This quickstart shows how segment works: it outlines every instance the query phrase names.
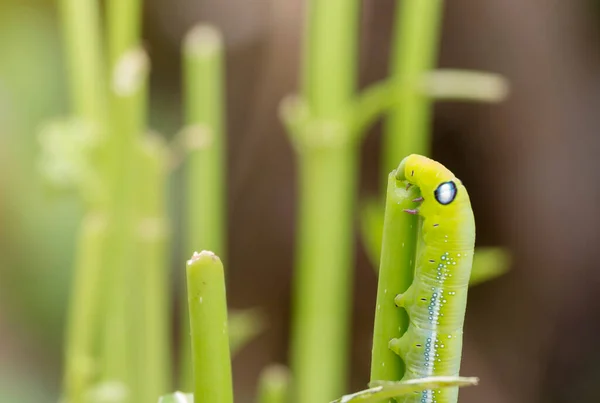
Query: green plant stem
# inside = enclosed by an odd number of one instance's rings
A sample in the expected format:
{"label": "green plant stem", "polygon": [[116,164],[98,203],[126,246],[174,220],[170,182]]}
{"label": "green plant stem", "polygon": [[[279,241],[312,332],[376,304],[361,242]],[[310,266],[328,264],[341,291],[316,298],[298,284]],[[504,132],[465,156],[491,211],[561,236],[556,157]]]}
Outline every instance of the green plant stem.
{"label": "green plant stem", "polygon": [[225,253],[224,241],[225,211],[224,207],[225,195],[225,166],[224,162],[225,140],[223,117],[223,48],[221,36],[213,27],[201,25],[191,30],[186,38],[184,46],[184,82],[186,117],[185,142],[188,151],[186,164],[187,190],[187,231],[186,252],[192,253],[196,248],[212,249],[221,256]]}
{"label": "green plant stem", "polygon": [[187,264],[187,288],[193,361],[194,393],[196,402],[208,402],[233,403],[233,398],[229,345],[227,325],[227,312],[223,264],[213,252],[203,251],[194,254]]}
{"label": "green plant stem", "polygon": [[106,111],[105,75],[101,48],[99,7],[97,0],[60,0],[60,9],[62,18],[63,36],[66,48],[67,67],[71,97],[72,108],[75,115],[91,124],[100,125],[104,122]]}
{"label": "green plant stem", "polygon": [[[388,180],[378,285],[374,329],[371,368],[371,382],[380,380],[393,381],[398,381],[402,378],[404,371],[404,365],[400,357],[388,348],[389,341],[402,335],[408,327],[408,318],[406,311],[396,306],[394,300],[395,296],[406,291],[413,281],[415,256],[417,241],[416,235],[419,219],[414,215],[408,214],[402,210],[413,208],[414,204],[412,200],[419,196],[417,188],[413,187],[406,191],[404,184],[397,182],[394,171],[388,175]],[[412,236],[404,237],[406,227],[411,230]]]}
{"label": "green plant stem", "polygon": [[[101,271],[102,267],[101,260],[106,234],[106,216],[97,211],[89,211],[79,231],[76,262],[73,275],[74,279],[70,299],[65,351],[65,397],[69,403],[81,403],[97,371],[99,354],[97,348],[101,326],[101,299],[100,294],[102,279]],[[61,0],[59,4],[62,22],[66,57],[66,63],[69,80],[71,107],[75,116],[101,133],[106,122],[106,108],[105,73],[103,68],[99,5],[96,0]],[[96,204],[97,200],[92,200],[90,207]]]}
{"label": "green plant stem", "polygon": [[289,401],[290,374],[288,368],[282,365],[270,365],[262,371],[259,380],[259,390],[258,403],[288,403]]}
{"label": "green plant stem", "polygon": [[[504,100],[508,93],[508,83],[506,79],[497,74],[474,71],[447,69],[438,69],[421,74],[420,78],[413,83],[414,90],[418,91],[424,96],[439,100],[495,103]],[[357,137],[361,134],[381,116],[389,111],[396,111],[401,105],[398,95],[402,93],[402,84],[391,79],[387,79],[371,85],[363,91],[357,99],[353,108],[348,112],[353,122],[353,129]]]}
{"label": "green plant stem", "polygon": [[301,102],[309,113],[309,119],[296,131],[289,134],[298,147],[300,186],[299,231],[295,280],[291,359],[295,383],[294,401],[301,403],[329,401],[344,392],[347,371],[348,324],[351,301],[353,219],[357,164],[357,148],[346,113],[351,107],[356,87],[356,66],[359,2],[355,0],[311,0],[308,4],[308,17],[306,33]]}
{"label": "green plant stem", "polygon": [[65,364],[65,400],[70,403],[80,403],[84,401],[84,395],[89,388],[96,373],[98,364],[98,356],[97,347],[98,339],[97,334],[100,327],[100,299],[99,294],[103,288],[99,286],[102,267],[101,263],[102,251],[106,235],[106,218],[101,215],[89,214],[84,220],[80,229],[74,277],[69,307]]}
{"label": "green plant stem", "polygon": [[137,377],[136,384],[140,386],[139,402],[154,402],[160,396],[171,390],[170,339],[170,317],[168,261],[168,220],[165,201],[168,153],[164,141],[158,135],[148,135],[143,140],[141,147],[139,194],[137,205],[139,216],[137,231],[139,252],[135,269],[135,275],[140,285],[141,296],[140,303],[133,306],[141,313],[140,330],[141,339],[137,340],[139,351],[135,363]]}
{"label": "green plant stem", "polygon": [[295,384],[296,402],[330,401],[344,390],[347,371],[348,324],[351,303],[350,294],[352,283],[352,256],[353,212],[355,192],[356,157],[355,149],[349,146],[308,150],[300,157],[300,210],[298,264],[295,280],[295,309],[293,318],[292,361]]}
{"label": "green plant stem", "polygon": [[421,91],[419,83],[424,73],[434,68],[439,39],[440,19],[443,8],[443,0],[402,0],[397,8],[392,50],[390,79],[396,82],[403,83],[397,94],[397,106],[390,112],[384,128],[382,175],[386,176],[398,163],[404,157],[412,153],[424,155],[430,155],[430,129],[431,99]]}
{"label": "green plant stem", "polygon": [[[187,255],[200,248],[214,251],[223,257],[225,253],[225,164],[224,160],[225,148],[225,138],[223,116],[223,45],[219,32],[210,26],[198,25],[191,30],[185,40],[183,48],[184,62],[184,82],[186,117],[186,127],[182,134],[186,153],[185,173],[186,177],[186,234],[185,249]],[[191,390],[191,356],[189,348],[189,331],[188,324],[185,320],[182,324],[182,334],[184,338],[181,351],[180,388],[187,391]],[[187,311],[182,317],[187,318]]]}
{"label": "green plant stem", "polygon": [[112,69],[120,58],[128,51],[133,48],[140,46],[142,6],[142,0],[108,0],[106,5],[107,23],[107,37],[109,69]]}
{"label": "green plant stem", "polygon": [[111,196],[108,202],[110,215],[109,238],[105,250],[111,295],[106,311],[104,359],[104,379],[122,382],[131,389],[129,395],[134,403],[136,396],[135,378],[131,366],[135,358],[134,347],[140,337],[144,337],[128,309],[139,296],[137,292],[132,292],[131,283],[135,278],[133,268],[136,257],[134,252],[135,246],[136,188],[139,176],[139,159],[138,142],[141,134],[145,132],[147,79],[149,64],[146,54],[141,49],[133,49],[121,58],[115,68],[112,83],[111,112],[111,123],[112,133],[108,140],[110,180],[108,188]]}

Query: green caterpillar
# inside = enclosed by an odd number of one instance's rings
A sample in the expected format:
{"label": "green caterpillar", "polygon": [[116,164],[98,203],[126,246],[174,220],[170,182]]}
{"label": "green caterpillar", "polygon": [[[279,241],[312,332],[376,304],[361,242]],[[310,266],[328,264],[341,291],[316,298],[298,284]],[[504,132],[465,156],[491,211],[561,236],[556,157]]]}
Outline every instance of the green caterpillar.
{"label": "green caterpillar", "polygon": [[[422,222],[413,283],[406,292],[396,297],[396,304],[406,309],[409,317],[409,328],[403,336],[390,341],[390,348],[400,356],[405,364],[404,380],[436,376],[458,376],[461,361],[463,326],[466,307],[468,284],[471,271],[475,238],[475,223],[468,194],[461,181],[440,163],[419,155],[410,155],[401,162],[396,172],[396,179],[418,187],[422,196],[413,201],[421,203],[415,209],[403,210],[408,213],[417,214],[422,218]],[[458,387],[429,390],[398,398],[398,402],[413,403],[456,403],[458,398]]]}

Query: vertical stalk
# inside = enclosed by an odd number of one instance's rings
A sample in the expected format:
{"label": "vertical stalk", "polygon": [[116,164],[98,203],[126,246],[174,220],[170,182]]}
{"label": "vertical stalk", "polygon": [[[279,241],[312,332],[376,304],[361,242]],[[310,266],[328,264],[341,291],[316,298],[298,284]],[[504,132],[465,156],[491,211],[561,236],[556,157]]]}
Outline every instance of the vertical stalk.
{"label": "vertical stalk", "polygon": [[109,171],[110,175],[109,189],[111,197],[109,201],[110,216],[109,237],[105,250],[111,294],[106,313],[104,349],[104,378],[108,380],[119,381],[131,388],[130,395],[135,402],[134,376],[131,365],[134,358],[134,345],[143,335],[135,324],[128,308],[139,297],[137,288],[131,289],[131,282],[135,280],[133,269],[136,256],[134,254],[135,244],[136,190],[139,174],[139,158],[138,143],[140,135],[145,132],[146,110],[146,93],[149,62],[145,53],[140,49],[133,49],[124,55],[115,67],[112,85],[111,120],[112,133],[109,139],[110,159]]}
{"label": "vertical stalk", "polygon": [[100,33],[100,14],[97,0],[60,0],[60,7],[63,30],[63,39],[66,46],[67,70],[69,79],[70,95],[73,111],[76,116],[85,120],[89,123],[100,126],[104,121],[106,104],[106,94],[104,89],[105,81]]}
{"label": "vertical stalk", "polygon": [[106,8],[107,20],[107,39],[109,68],[112,69],[123,55],[132,48],[140,46],[142,5],[142,0],[108,0]]}
{"label": "vertical stalk", "polygon": [[356,151],[349,146],[342,148],[310,149],[300,158],[300,210],[298,264],[295,281],[295,309],[293,318],[292,361],[296,399],[300,403],[319,401],[330,401],[344,390],[347,371],[347,357],[352,270],[353,209],[355,193]]}
{"label": "vertical stalk", "polygon": [[392,109],[385,124],[383,142],[383,162],[382,167],[384,178],[406,156],[412,153],[430,156],[430,136],[431,100],[420,88],[424,73],[434,68],[438,46],[441,15],[443,10],[443,0],[402,0],[397,7],[393,42],[390,78],[400,84],[398,87],[396,107]]}
{"label": "vertical stalk", "polygon": [[302,98],[310,114],[310,119],[295,135],[299,149],[300,193],[299,231],[294,299],[295,312],[292,327],[292,366],[295,383],[295,402],[302,403],[329,401],[340,395],[344,390],[347,371],[348,322],[351,303],[350,298],[352,260],[353,218],[356,180],[357,148],[352,139],[351,123],[342,118],[351,107],[356,85],[356,63],[359,2],[355,0],[313,0],[308,2],[308,17],[305,41]]}
{"label": "vertical stalk", "polygon": [[137,342],[141,336],[138,316],[132,316],[131,308],[140,297],[138,287],[131,293],[130,283],[135,280],[134,264],[135,260],[135,200],[139,159],[138,140],[145,131],[147,86],[149,62],[145,52],[139,48],[141,5],[140,0],[110,0],[107,4],[107,48],[110,85],[109,102],[110,122],[107,140],[103,153],[102,169],[107,171],[107,207],[109,214],[109,237],[104,250],[105,262],[107,269],[107,285],[111,291],[111,298],[107,301],[106,316],[104,325],[103,376],[105,380],[121,382],[127,389],[126,402],[137,402],[139,390],[133,368]]}
{"label": "vertical stalk", "polygon": [[[430,155],[430,136],[431,100],[422,90],[422,82],[426,72],[433,69],[436,58],[441,13],[443,8],[443,0],[403,0],[397,10],[393,43],[390,79],[397,84],[397,99],[385,122],[383,142],[382,175],[386,175],[407,155],[414,153]],[[371,372],[371,379],[376,380],[399,380],[403,376],[404,368],[403,361],[387,348],[391,339],[400,335],[406,330],[408,323],[406,313],[396,308],[393,299],[398,293],[405,291],[412,282],[414,271],[414,258],[418,230],[416,220],[404,214],[398,207],[411,199],[396,187],[394,171],[389,177],[378,291]],[[404,241],[404,248],[394,248],[393,242]],[[400,204],[392,205],[395,197]]]}
{"label": "vertical stalk", "polygon": [[[65,351],[65,399],[71,403],[81,403],[97,369],[99,355],[96,347],[99,341],[97,336],[101,328],[101,305],[100,290],[103,248],[106,236],[106,218],[104,214],[89,211],[79,230],[76,262],[74,270],[69,309]],[[106,106],[105,77],[101,43],[99,6],[96,0],[61,0],[59,4],[63,29],[63,39],[65,44],[66,63],[69,80],[71,107],[75,116],[93,127],[97,132],[102,132],[106,117]]]}
{"label": "vertical stalk", "polygon": [[285,366],[279,365],[271,365],[264,369],[259,378],[259,390],[258,403],[288,403],[290,378],[289,370]]}
{"label": "vertical stalk", "polygon": [[186,121],[185,141],[188,151],[186,163],[187,189],[187,234],[186,249],[191,253],[198,247],[213,250],[221,256],[224,252],[224,229],[225,223],[224,194],[225,166],[224,162],[225,140],[223,117],[223,44],[219,33],[212,27],[200,25],[191,30],[186,38],[184,46],[184,66]]}
{"label": "vertical stalk", "polygon": [[[371,369],[371,381],[385,380],[390,381],[397,381],[402,378],[404,371],[404,365],[400,357],[389,349],[388,345],[389,341],[402,335],[408,327],[408,318],[406,311],[396,306],[394,300],[395,296],[406,291],[413,281],[415,256],[417,241],[416,233],[419,219],[414,215],[408,214],[402,210],[415,207],[412,200],[418,197],[418,189],[413,186],[408,190],[396,180],[395,171],[388,175],[388,181],[380,265],[375,317]],[[406,228],[411,229],[411,236],[405,237]]]}
{"label": "vertical stalk", "polygon": [[[225,147],[225,138],[223,116],[223,45],[220,33],[210,26],[198,25],[191,30],[187,36],[183,47],[184,61],[184,81],[186,116],[186,126],[183,139],[187,152],[185,171],[186,177],[186,255],[199,248],[212,250],[222,256],[225,252],[225,165],[224,161]],[[188,324],[184,321],[182,325],[184,338],[181,355],[181,389],[188,391],[192,388],[191,354],[189,348],[189,333]],[[187,311],[183,317],[187,319]]]}
{"label": "vertical stalk", "polygon": [[223,264],[213,252],[203,251],[199,253],[195,253],[187,263],[187,288],[193,361],[194,391],[195,400],[201,402],[233,403],[233,396],[227,322],[227,312]]}
{"label": "vertical stalk", "polygon": [[100,285],[102,266],[101,261],[106,234],[106,216],[90,214],[85,217],[80,230],[74,276],[69,307],[65,364],[65,400],[70,403],[82,403],[86,392],[90,386],[98,366],[97,335],[100,326],[100,292],[102,288]]}
{"label": "vertical stalk", "polygon": [[137,263],[134,268],[136,277],[140,285],[141,297],[139,303],[135,305],[141,317],[139,334],[141,338],[137,341],[139,353],[135,360],[137,383],[140,387],[139,402],[154,402],[160,396],[171,390],[170,339],[170,323],[169,319],[170,309],[169,297],[170,285],[168,271],[168,220],[166,208],[167,151],[164,141],[156,135],[149,135],[143,139],[141,146],[139,193],[137,204],[139,215],[137,231],[138,247]]}

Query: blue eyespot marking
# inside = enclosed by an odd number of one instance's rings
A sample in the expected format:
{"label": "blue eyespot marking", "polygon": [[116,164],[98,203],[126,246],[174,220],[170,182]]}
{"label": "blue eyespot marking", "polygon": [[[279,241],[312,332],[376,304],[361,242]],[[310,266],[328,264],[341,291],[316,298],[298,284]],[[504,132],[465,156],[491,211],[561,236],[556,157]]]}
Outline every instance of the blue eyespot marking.
{"label": "blue eyespot marking", "polygon": [[447,205],[451,203],[455,199],[457,192],[457,187],[453,181],[449,181],[440,184],[434,192],[435,199],[439,203],[443,205]]}

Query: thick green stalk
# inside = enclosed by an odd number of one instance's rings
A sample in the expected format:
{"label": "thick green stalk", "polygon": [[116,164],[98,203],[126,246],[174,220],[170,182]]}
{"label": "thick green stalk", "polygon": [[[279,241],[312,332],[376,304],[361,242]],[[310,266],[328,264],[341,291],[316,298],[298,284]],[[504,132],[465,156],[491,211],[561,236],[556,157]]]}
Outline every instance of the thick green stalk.
{"label": "thick green stalk", "polygon": [[309,119],[290,135],[298,148],[300,184],[299,230],[294,298],[294,314],[292,328],[292,366],[295,383],[295,402],[302,403],[330,401],[344,391],[347,372],[348,324],[351,304],[353,220],[357,163],[357,148],[346,113],[351,107],[355,91],[359,2],[355,0],[311,0],[308,4],[308,17],[306,33],[302,91],[301,98],[309,114]]}
{"label": "thick green stalk", "polygon": [[193,362],[194,394],[196,402],[206,402],[233,403],[233,397],[230,356],[227,323],[227,311],[225,285],[223,265],[218,257],[213,252],[204,251],[194,254],[187,264],[187,289]]}
{"label": "thick green stalk", "polygon": [[142,0],[108,0],[106,8],[107,20],[107,39],[109,68],[112,69],[120,58],[128,51],[133,48],[140,46],[142,6]]}
{"label": "thick green stalk", "polygon": [[104,379],[123,382],[130,388],[130,398],[135,399],[135,385],[132,364],[135,357],[134,348],[140,337],[144,337],[131,314],[128,306],[134,306],[139,293],[133,292],[131,285],[135,278],[133,269],[136,257],[134,253],[135,245],[136,196],[139,173],[139,153],[138,148],[140,135],[145,132],[146,110],[146,92],[149,64],[146,54],[140,49],[133,49],[122,57],[115,67],[112,84],[111,121],[112,134],[109,138],[110,160],[109,170],[110,174],[109,188],[111,197],[109,201],[110,216],[109,237],[105,250],[111,294],[106,311],[104,350]]}
{"label": "thick green stalk", "polygon": [[[400,357],[388,348],[389,341],[402,335],[408,327],[408,316],[404,310],[396,306],[394,300],[395,296],[406,291],[413,281],[418,221],[417,216],[406,213],[402,210],[414,208],[413,200],[419,196],[417,188],[413,187],[406,191],[404,184],[397,182],[394,171],[388,175],[388,181],[380,265],[374,329],[371,369],[371,381],[383,380],[390,381],[398,381],[402,378],[404,371],[404,365]],[[411,236],[405,237],[405,228],[411,229]]]}
{"label": "thick green stalk", "polygon": [[329,0],[325,2],[318,0],[311,0],[308,4],[308,16],[307,27],[304,45],[305,49],[303,72],[303,81],[302,96],[307,103],[314,118],[319,119],[330,119],[338,116],[347,108],[350,101],[354,96],[356,86],[358,22],[360,3],[356,0]]}
{"label": "thick green stalk", "polygon": [[65,401],[69,403],[83,403],[85,394],[90,387],[98,368],[97,336],[101,321],[100,301],[101,285],[100,287],[102,249],[106,236],[106,216],[90,214],[84,220],[80,229],[74,277],[69,307],[65,364]]}
{"label": "thick green stalk", "polygon": [[[199,24],[189,32],[183,45],[184,63],[184,82],[186,117],[186,127],[183,133],[183,140],[186,151],[185,173],[186,177],[186,255],[199,248],[213,250],[221,256],[225,255],[225,164],[224,160],[225,148],[225,138],[223,116],[223,44],[219,33],[214,28]],[[186,339],[182,342],[180,388],[187,391],[191,390],[191,357],[188,340],[189,329],[188,323],[184,320],[182,333]],[[186,312],[183,317],[188,317]]]}
{"label": "thick green stalk", "polygon": [[225,166],[224,162],[225,140],[223,117],[223,49],[222,40],[218,31],[208,26],[201,26],[193,28],[186,38],[184,46],[184,83],[186,116],[185,143],[188,152],[186,160],[187,194],[187,230],[186,251],[191,253],[198,247],[213,250],[221,256],[224,254],[225,198]]}
{"label": "thick green stalk", "polygon": [[135,363],[140,402],[154,402],[160,396],[171,390],[170,340],[170,307],[169,298],[170,284],[168,270],[168,243],[169,233],[166,207],[167,151],[164,141],[156,135],[148,135],[141,144],[140,177],[138,187],[139,195],[137,206],[139,217],[137,230],[138,242],[138,252],[135,266],[137,281],[140,286],[141,296],[140,303],[135,305],[141,318],[138,344],[139,350]]}
{"label": "thick green stalk", "polygon": [[280,365],[270,365],[262,371],[259,380],[259,388],[258,403],[288,403],[289,401],[290,374],[287,367]]}
{"label": "thick green stalk", "polygon": [[441,14],[443,10],[443,0],[402,0],[397,8],[394,36],[393,40],[390,79],[403,85],[398,86],[396,107],[390,112],[384,127],[382,175],[387,175],[398,163],[403,158],[412,153],[430,155],[430,138],[431,100],[422,90],[421,83],[424,73],[434,68],[438,46]]}
{"label": "thick green stalk", "polygon": [[66,47],[67,69],[71,94],[72,109],[75,115],[94,125],[101,125],[104,121],[106,109],[106,99],[104,66],[101,48],[99,6],[97,0],[60,0],[60,7],[63,29],[63,36]]}
{"label": "thick green stalk", "polygon": [[352,144],[345,147],[317,148],[308,150],[300,157],[300,209],[298,263],[295,281],[292,351],[292,360],[296,403],[300,403],[332,400],[344,390],[348,363],[347,359],[349,315],[351,309],[353,217],[355,192],[356,152]]}
{"label": "thick green stalk", "polygon": [[[84,220],[80,229],[69,309],[65,351],[65,400],[70,403],[81,403],[98,369],[98,357],[97,344],[100,340],[97,336],[101,328],[101,303],[100,290],[103,247],[106,236],[106,217],[102,213],[90,212]],[[66,63],[69,80],[71,107],[74,115],[100,133],[105,125],[106,111],[106,98],[104,65],[102,55],[99,6],[96,0],[60,0],[60,6],[66,57]]]}

